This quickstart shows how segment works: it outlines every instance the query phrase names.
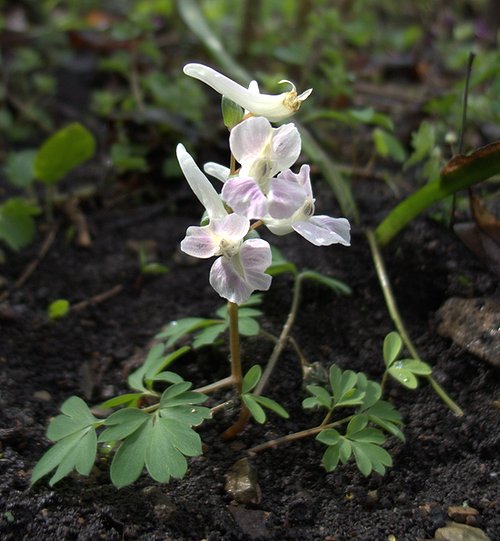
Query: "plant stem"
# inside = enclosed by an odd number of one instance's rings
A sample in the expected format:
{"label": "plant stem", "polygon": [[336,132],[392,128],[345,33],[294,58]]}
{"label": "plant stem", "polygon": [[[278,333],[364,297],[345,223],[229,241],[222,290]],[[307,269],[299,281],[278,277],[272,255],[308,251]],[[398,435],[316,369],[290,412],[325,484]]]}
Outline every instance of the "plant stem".
{"label": "plant stem", "polygon": [[[372,257],[388,311],[411,356],[415,359],[421,361],[421,359],[406,330],[396,302],[389,278],[381,252],[374,235],[371,230],[367,230],[366,233],[370,248]],[[463,416],[463,411],[434,379],[431,375],[423,377],[426,377],[434,390],[443,401],[453,412],[456,416]]]}
{"label": "plant stem", "polygon": [[[238,398],[241,398],[242,382],[242,377],[240,349],[238,322],[238,305],[228,301],[229,326],[230,340],[231,374],[232,382]],[[244,429],[250,416],[248,409],[241,402],[240,414],[238,420],[225,431],[222,436],[225,440],[233,439]]]}
{"label": "plant stem", "polygon": [[196,389],[195,388],[195,392],[204,393],[214,392],[218,390],[228,386],[233,385],[233,379],[232,375],[212,383]]}
{"label": "plant stem", "polygon": [[292,433],[277,439],[271,440],[251,448],[246,452],[253,454],[272,448],[274,448],[282,444],[312,436],[326,429],[336,427],[349,421],[354,416],[350,416],[343,419],[333,422],[329,424],[321,425],[298,432]]}
{"label": "plant stem", "polygon": [[290,332],[295,320],[298,310],[300,300],[302,280],[302,274],[298,274],[295,279],[294,291],[290,311],[277,343],[276,344],[271,355],[261,378],[253,394],[260,395],[265,387],[273,370],[282,351],[286,344]]}

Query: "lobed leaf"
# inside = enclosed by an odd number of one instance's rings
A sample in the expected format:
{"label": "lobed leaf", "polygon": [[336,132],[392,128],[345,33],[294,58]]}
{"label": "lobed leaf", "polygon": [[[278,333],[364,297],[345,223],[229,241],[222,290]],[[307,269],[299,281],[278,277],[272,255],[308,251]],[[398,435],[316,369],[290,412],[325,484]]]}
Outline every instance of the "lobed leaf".
{"label": "lobed leaf", "polygon": [[393,365],[388,370],[389,374],[398,381],[404,386],[410,389],[414,389],[418,387],[418,381],[416,377],[410,370]]}
{"label": "lobed leaf", "polygon": [[219,324],[214,324],[206,328],[202,331],[198,333],[193,342],[193,348],[198,349],[204,346],[214,344],[217,339],[221,333],[225,332],[228,327],[228,323],[217,323]]}
{"label": "lobed leaf", "polygon": [[333,400],[330,394],[327,390],[322,387],[313,385],[306,386],[307,391],[311,393],[314,397],[317,404],[331,410]]}

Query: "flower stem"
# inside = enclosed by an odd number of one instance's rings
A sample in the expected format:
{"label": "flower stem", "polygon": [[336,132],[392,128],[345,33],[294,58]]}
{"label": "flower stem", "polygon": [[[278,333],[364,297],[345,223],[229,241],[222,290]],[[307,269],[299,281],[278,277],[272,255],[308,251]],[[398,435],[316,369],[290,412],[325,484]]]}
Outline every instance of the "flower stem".
{"label": "flower stem", "polygon": [[[228,301],[228,309],[230,325],[229,327],[230,337],[231,376],[232,381],[238,398],[241,396],[242,384],[242,375],[240,351],[239,331],[238,326],[238,305]],[[248,409],[241,403],[240,415],[236,422],[227,429],[222,435],[224,440],[230,440],[237,436],[245,427],[250,416]]]}
{"label": "flower stem", "polygon": [[247,450],[248,453],[253,454],[272,448],[274,448],[282,444],[312,436],[328,428],[333,428],[349,421],[354,416],[350,416],[343,419],[327,424],[323,424],[316,427],[297,432],[272,440],[270,440]]}
{"label": "flower stem", "polygon": [[[406,330],[393,293],[390,281],[380,249],[373,233],[370,229],[366,233],[375,267],[384,297],[387,308],[391,317],[409,352],[414,359],[422,361]],[[442,400],[452,411],[456,416],[463,416],[464,412],[451,398],[435,380],[431,375],[425,376],[435,391]]]}
{"label": "flower stem", "polygon": [[229,325],[230,341],[231,376],[233,384],[238,396],[240,396],[242,387],[242,372],[241,365],[240,346],[238,322],[238,305],[232,302],[228,302]]}

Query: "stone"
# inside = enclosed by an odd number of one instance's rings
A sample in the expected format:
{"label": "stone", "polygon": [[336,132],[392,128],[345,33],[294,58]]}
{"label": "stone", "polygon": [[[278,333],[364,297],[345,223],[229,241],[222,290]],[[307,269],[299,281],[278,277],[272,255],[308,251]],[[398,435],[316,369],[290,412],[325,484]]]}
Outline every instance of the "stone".
{"label": "stone", "polygon": [[453,521],[466,524],[473,526],[476,522],[476,517],[480,514],[477,510],[471,507],[465,506],[450,506],[448,509],[448,515]]}
{"label": "stone", "polygon": [[450,522],[444,527],[438,529],[435,533],[434,541],[492,541],[483,531],[478,528],[454,522]]}
{"label": "stone", "polygon": [[41,401],[47,402],[51,402],[52,400],[52,396],[48,391],[44,390],[39,390],[41,391],[35,391],[33,394],[33,398],[34,398]]}
{"label": "stone", "polygon": [[227,493],[231,495],[236,502],[246,504],[256,504],[260,503],[261,495],[261,490],[257,480],[257,475],[255,470],[247,459],[243,458],[235,463],[231,468],[226,475],[226,480],[225,489]]}
{"label": "stone", "polygon": [[261,510],[248,509],[240,506],[234,506],[228,508],[234,520],[245,535],[245,539],[256,540],[260,540],[267,539],[270,535],[270,533],[266,526],[266,520],[269,513]]}
{"label": "stone", "polygon": [[492,298],[478,298],[466,299],[453,297],[447,300],[437,312],[440,322],[438,328],[438,333],[453,340],[457,344],[475,355],[496,366],[500,366],[500,299]]}

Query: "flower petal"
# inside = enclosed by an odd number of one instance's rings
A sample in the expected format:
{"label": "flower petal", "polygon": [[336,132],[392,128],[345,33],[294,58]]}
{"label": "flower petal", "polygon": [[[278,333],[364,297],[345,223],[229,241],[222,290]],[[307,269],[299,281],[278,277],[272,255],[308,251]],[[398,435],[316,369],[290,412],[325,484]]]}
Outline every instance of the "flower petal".
{"label": "flower petal", "polygon": [[241,164],[249,160],[255,159],[261,154],[268,143],[273,133],[273,129],[269,121],[263,117],[251,117],[240,123],[231,130],[229,141],[231,151],[237,161]]}
{"label": "flower petal", "polygon": [[293,229],[311,243],[317,246],[327,246],[338,243],[342,244],[346,246],[350,246],[350,225],[347,219],[343,218],[335,218],[322,215],[320,216],[312,216],[309,220],[297,222],[292,224]]}
{"label": "flower petal", "polygon": [[299,156],[301,151],[301,139],[297,128],[293,123],[289,123],[276,128],[274,131],[272,139],[272,145],[274,166],[274,170],[271,176],[290,167],[295,163]]}
{"label": "flower petal", "polygon": [[301,102],[307,98],[310,93],[310,89],[298,96],[293,83],[291,91],[276,95],[272,95],[256,93],[240,85],[223,75],[209,67],[201,64],[191,63],[184,66],[184,73],[189,76],[193,77],[204,82],[221,94],[227,97],[249,111],[256,116],[262,116],[266,117],[271,121],[278,121],[287,118],[293,114],[299,109]]}
{"label": "flower petal", "polygon": [[237,273],[230,260],[220,256],[214,263],[211,268],[209,281],[211,285],[218,294],[229,301],[238,304],[242,304],[248,300],[254,289],[248,284],[245,281],[241,275]]}
{"label": "flower petal", "polygon": [[289,169],[280,173],[277,178],[286,180],[291,183],[295,183],[304,188],[306,192],[306,196],[312,198],[312,190],[310,178],[310,166],[303,163],[298,174],[294,173]]}
{"label": "flower petal", "polygon": [[197,226],[190,226],[187,230],[185,238],[181,242],[181,250],[190,256],[201,258],[209,258],[215,255],[219,249],[219,243],[213,234],[210,226],[205,226],[201,227]]}
{"label": "flower petal", "polygon": [[255,181],[251,178],[242,178],[236,177],[228,180],[224,185],[222,192],[222,197],[236,213],[251,219],[260,219],[268,213],[268,201]]}
{"label": "flower petal", "polygon": [[208,179],[198,167],[183,145],[179,144],[176,150],[178,160],[181,168],[191,188],[206,210],[210,219],[215,218],[221,218],[227,215],[224,205],[220,197]]}
{"label": "flower petal", "polygon": [[233,212],[224,218],[211,221],[210,226],[214,234],[228,241],[236,242],[244,238],[249,231],[250,223],[249,219]]}
{"label": "flower petal", "polygon": [[240,260],[245,271],[249,269],[263,272],[272,264],[272,255],[269,243],[262,239],[249,239],[244,242],[240,250]]}
{"label": "flower petal", "polygon": [[272,218],[279,219],[283,219],[291,217],[304,203],[307,196],[306,190],[295,182],[291,182],[280,177],[272,180],[271,187],[268,195],[269,209],[269,214]]}
{"label": "flower petal", "polygon": [[230,169],[220,164],[213,162],[207,162],[204,166],[204,171],[209,175],[219,180],[223,183],[227,181],[230,175]]}

